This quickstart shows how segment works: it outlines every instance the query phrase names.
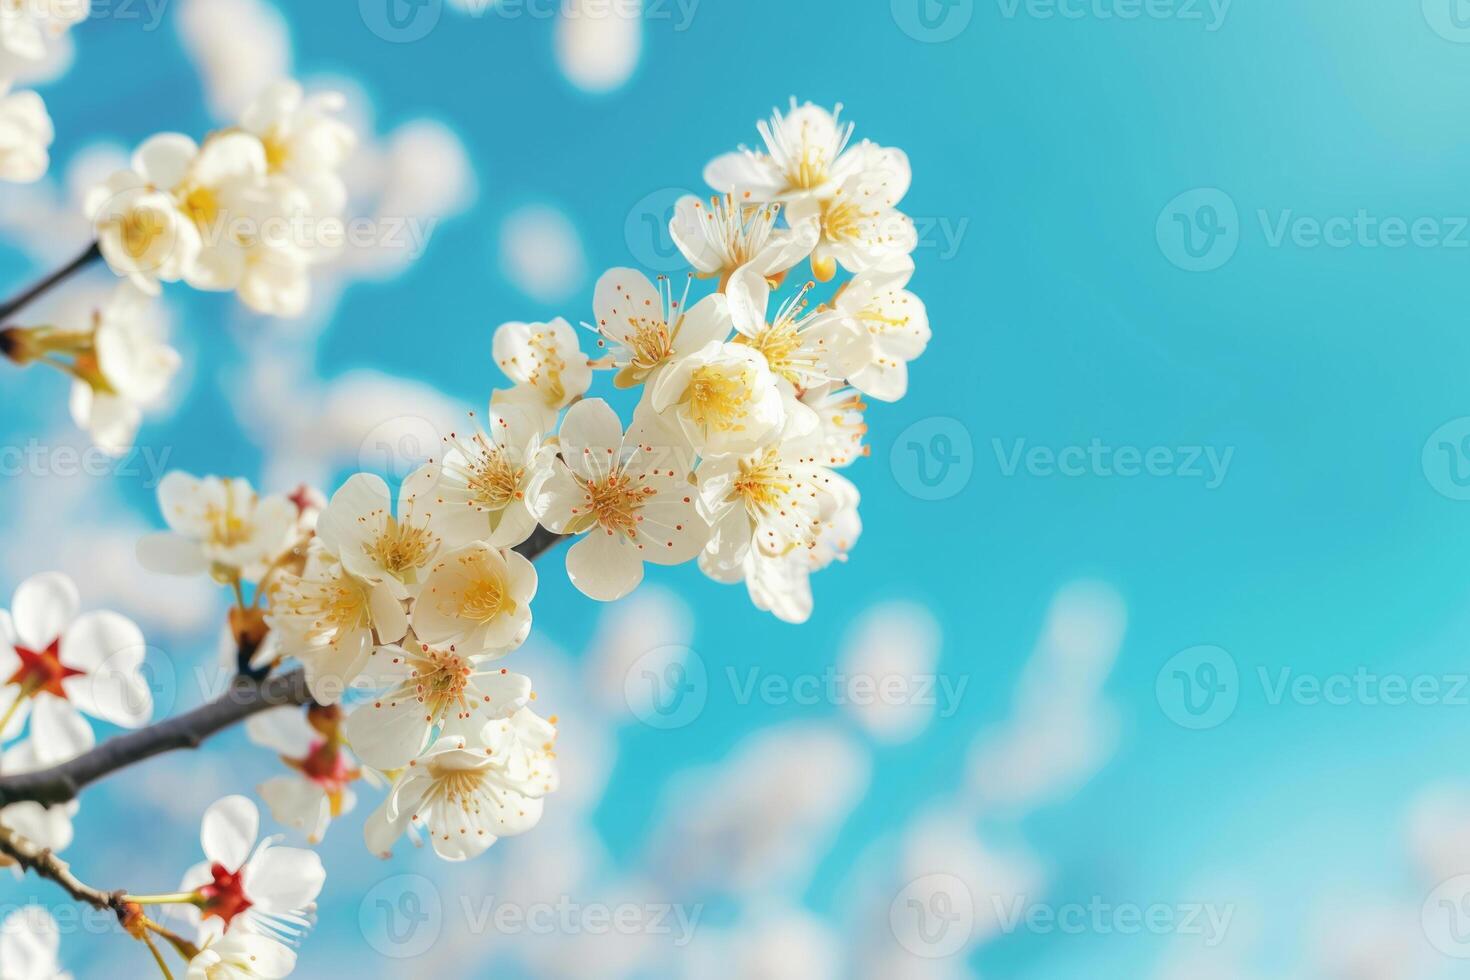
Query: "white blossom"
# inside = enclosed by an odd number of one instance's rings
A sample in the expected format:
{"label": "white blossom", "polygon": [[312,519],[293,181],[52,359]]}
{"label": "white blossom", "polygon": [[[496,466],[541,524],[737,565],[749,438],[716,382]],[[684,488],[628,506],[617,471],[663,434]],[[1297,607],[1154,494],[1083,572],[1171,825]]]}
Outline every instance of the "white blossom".
{"label": "white blossom", "polygon": [[883,401],[895,401],[906,395],[908,384],[908,364],[924,352],[931,335],[927,312],[922,301],[907,289],[914,267],[911,259],[905,257],[891,261],[858,276],[836,297],[835,310],[853,321],[872,337],[871,361],[850,375],[851,383],[866,394]]}
{"label": "white blossom", "polygon": [[823,309],[808,311],[807,296],[814,284],[808,283],[780,305],[773,315],[770,309],[770,285],[764,276],[751,269],[743,269],[732,279],[729,289],[731,316],[742,341],[763,355],[771,371],[789,383],[798,391],[846,378],[872,361],[872,340],[854,321],[833,310]]}
{"label": "white blossom", "polygon": [[774,203],[752,203],[746,195],[723,194],[706,202],[692,195],[681,197],[676,203],[670,226],[671,236],[681,252],[702,277],[717,278],[722,290],[737,270],[747,268],[764,277],[777,278],[810,255],[816,244],[818,227],[805,222],[795,229],[776,227],[782,205]]}
{"label": "white blossom", "polygon": [[186,980],[279,980],[289,975],[295,968],[296,953],[284,944],[268,936],[239,931],[234,931],[224,935],[215,937],[204,945],[188,964]]}
{"label": "white blossom", "polygon": [[727,300],[719,292],[701,300],[692,308],[687,308],[687,287],[682,299],[674,299],[669,279],[660,275],[656,286],[634,268],[613,268],[600,277],[594,292],[594,308],[601,345],[611,345],[611,358],[617,370],[613,383],[622,388],[653,383],[661,370],[680,357],[699,351],[711,342],[727,340],[732,329]]}
{"label": "white blossom", "polygon": [[510,389],[495,391],[491,404],[520,407],[532,413],[539,420],[543,433],[554,428],[557,414],[586,392],[591,382],[591,368],[579,347],[575,330],[562,318],[546,323],[508,322],[497,328],[493,340],[493,356],[500,369],[516,385]]}
{"label": "white blossom", "polygon": [[652,411],[674,422],[695,452],[702,456],[749,453],[776,440],[787,422],[788,402],[794,403],[788,390],[783,390],[763,354],[748,344],[712,341],[703,348],[669,365],[647,394]]}
{"label": "white blossom", "polygon": [[442,738],[404,770],[386,799],[365,825],[365,839],[370,851],[386,857],[397,839],[405,832],[427,832],[434,851],[445,860],[457,861],[480,855],[500,837],[523,833],[539,823],[544,796],[556,790],[558,779],[554,755],[555,727],[525,707],[510,717],[488,723],[474,740],[462,737]]}
{"label": "white blossom", "polygon": [[376,645],[397,643],[406,633],[409,625],[398,593],[385,581],[372,582],[352,574],[343,563],[317,541],[313,543],[301,574],[286,573],[273,585],[267,618],[281,654],[298,659],[304,667],[309,690],[320,704],[335,704],[362,673]]}
{"label": "white blossom", "polygon": [[430,570],[414,606],[411,621],[415,634],[421,641],[469,655],[492,654],[501,655],[522,645],[531,628],[531,603],[539,582],[533,563],[512,550],[495,548],[477,541],[443,555]]}
{"label": "white blossom", "polygon": [[640,441],[640,431],[625,432],[615,412],[600,398],[579,403],[567,412],[559,433],[561,454],[529,497],[532,511],[548,529],[561,534],[584,535],[567,551],[566,566],[574,586],[591,598],[609,602],[630,593],[642,580],[644,561],[669,565],[683,563],[698,554],[706,540],[709,528],[698,512],[690,471],[692,460],[675,447]]}
{"label": "white blossom", "polygon": [[357,799],[350,784],[364,775],[340,737],[340,710],[316,707],[306,710],[293,706],[280,706],[247,719],[246,732],[252,742],[276,752],[292,774],[269,778],[257,788],[275,820],[303,832],[313,845],[321,840],[332,820],[351,812]]}
{"label": "white blossom", "polygon": [[297,938],[310,924],[309,914],[326,878],[320,858],[313,851],[276,845],[271,838],[258,842],[259,812],[254,804],[244,796],[232,795],[218,800],[204,812],[201,829],[201,844],[207,861],[191,867],[184,875],[179,890],[198,894],[200,904],[179,906],[183,917],[198,927],[202,938],[240,932],[276,937]]}
{"label": "white blossom", "polygon": [[141,630],[124,616],[106,610],[80,614],[80,597],[72,580],[58,573],[42,573],[23,581],[14,594],[9,614],[0,613],[0,696],[8,727],[16,717],[30,709],[30,743],[38,764],[56,764],[91,749],[96,739],[86,716],[129,728],[141,727],[152,714],[152,695],[141,670],[147,652]]}
{"label": "white blossom", "polygon": [[477,427],[470,433],[452,433],[445,439],[446,449],[440,464],[437,491],[441,525],[450,540],[483,540],[495,547],[514,547],[527,539],[537,525],[526,505],[526,495],[531,483],[554,450],[545,444],[538,415],[508,406],[491,407],[485,430]]}
{"label": "white blossom", "polygon": [[21,183],[33,183],[43,177],[49,166],[49,149],[55,136],[52,122],[41,97],[32,91],[8,92],[8,84],[0,78],[0,180]]}
{"label": "white blossom", "polygon": [[346,720],[346,733],[355,751],[368,764],[383,770],[399,769],[422,753],[436,730],[441,737],[475,738],[488,721],[506,717],[525,705],[531,696],[531,681],[525,676],[489,666],[486,660],[420,644],[408,647],[384,647],[375,654],[374,677],[385,690],[356,707]]}
{"label": "white blossom", "polygon": [[367,582],[386,584],[397,599],[415,596],[444,543],[436,517],[440,509],[437,500],[438,468],[428,464],[409,475],[399,489],[396,513],[388,485],[376,475],[360,473],[351,477],[338,489],[318,519],[317,536],[323,547],[349,572]]}
{"label": "white blossom", "polygon": [[130,281],[119,282],[108,305],[97,313],[92,330],[92,361],[87,363],[72,386],[70,410],[75,422],[89,433],[94,443],[105,451],[118,456],[131,448],[145,408],[158,404],[182,363],[178,352],[166,343],[161,315],[153,299]]}
{"label": "white blossom", "polygon": [[761,150],[742,149],[718,157],[705,168],[705,181],[720,192],[747,195],[752,202],[782,201],[831,196],[840,182],[860,167],[862,161],[850,144],[854,126],[841,120],[841,105],[830,112],[809,102],[799,106],[793,97],[788,113],[775,110],[770,118],[757,124],[765,146]]}
{"label": "white blossom", "polygon": [[163,574],[192,575],[214,570],[253,581],[293,543],[299,514],[296,506],[289,498],[278,495],[258,496],[247,480],[237,478],[197,477],[176,470],[166,475],[157,488],[161,514],[171,530],[147,535],[138,544],[138,560],[148,570]]}

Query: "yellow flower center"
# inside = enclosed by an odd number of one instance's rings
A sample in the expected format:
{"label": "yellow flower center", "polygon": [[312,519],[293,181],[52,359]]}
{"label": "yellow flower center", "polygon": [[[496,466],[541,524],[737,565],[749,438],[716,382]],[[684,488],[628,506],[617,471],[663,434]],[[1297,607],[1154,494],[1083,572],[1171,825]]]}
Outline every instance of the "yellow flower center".
{"label": "yellow flower center", "polygon": [[272,610],[278,614],[305,621],[307,638],[313,645],[337,645],[346,637],[369,625],[368,597],[364,589],[337,566],[320,578],[290,581],[272,597]]}
{"label": "yellow flower center", "polygon": [[503,613],[513,612],[516,604],[510,597],[507,584],[501,576],[483,572],[480,577],[472,580],[465,588],[459,597],[459,615],[463,619],[481,623],[488,622]]}
{"label": "yellow flower center", "polygon": [[746,369],[742,367],[733,368],[719,365],[706,365],[696,369],[692,374],[683,401],[687,406],[690,417],[697,425],[722,431],[742,431],[752,397]]}
{"label": "yellow flower center", "polygon": [[203,227],[211,224],[218,218],[220,211],[219,201],[212,189],[199,185],[193,185],[186,188],[180,195],[183,210],[197,226]]}
{"label": "yellow flower center", "polygon": [[608,476],[596,481],[579,480],[585,492],[583,505],[572,509],[574,517],[573,534],[597,525],[609,533],[620,533],[633,538],[642,519],[639,511],[656,491],[624,473],[615,471]]}
{"label": "yellow flower center", "polygon": [[204,517],[209,527],[209,540],[211,544],[222,547],[233,547],[246,543],[254,533],[254,527],[241,512],[234,488],[227,483],[225,490],[225,501],[222,507],[212,504],[205,506]]}
{"label": "yellow flower center", "polygon": [[525,472],[524,467],[517,467],[508,454],[482,434],[478,433],[468,443],[460,442],[458,446],[466,461],[465,465],[451,464],[449,468],[465,481],[474,504],[485,510],[499,511],[514,500],[522,499],[523,493],[520,488]]}
{"label": "yellow flower center", "polygon": [[439,538],[425,527],[416,526],[410,521],[402,521],[390,516],[385,519],[379,531],[365,548],[366,554],[380,567],[399,578],[426,565],[439,545]]}
{"label": "yellow flower center", "polygon": [[778,510],[793,488],[792,475],[783,466],[777,450],[773,448],[765,451],[760,457],[739,461],[739,472],[733,483],[730,498],[744,503],[748,512],[758,516]]}
{"label": "yellow flower center", "polygon": [[153,243],[164,231],[164,219],[154,211],[140,209],[129,211],[120,223],[120,236],[124,250],[135,260],[143,258],[149,251]]}
{"label": "yellow flower center", "polygon": [[426,720],[431,723],[442,723],[453,709],[461,719],[468,717],[471,710],[465,695],[472,673],[472,668],[468,660],[453,653],[440,651],[424,647],[418,653],[407,654],[407,664],[411,668],[410,682],[414,687],[415,696],[425,706]]}

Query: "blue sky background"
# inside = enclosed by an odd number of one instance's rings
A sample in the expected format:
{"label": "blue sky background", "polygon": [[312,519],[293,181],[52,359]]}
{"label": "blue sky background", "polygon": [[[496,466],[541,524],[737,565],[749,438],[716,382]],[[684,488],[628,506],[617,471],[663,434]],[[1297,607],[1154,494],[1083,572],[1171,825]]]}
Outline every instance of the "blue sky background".
{"label": "blue sky background", "polygon": [[[1321,949],[1363,906],[1390,933],[1407,907],[1412,945],[1422,900],[1440,882],[1411,861],[1407,816],[1427,786],[1465,778],[1470,702],[1418,705],[1271,703],[1259,674],[1322,677],[1362,670],[1454,683],[1467,669],[1469,508],[1433,433],[1470,412],[1465,294],[1470,212],[1470,45],[1436,5],[1234,3],[1217,23],[1207,4],[1150,7],[1172,15],[1118,19],[1116,0],[1062,5],[1080,17],[1040,16],[1049,6],[961,0],[935,37],[913,27],[911,4],[702,0],[688,20],[648,18],[640,67],[625,87],[601,96],[579,91],[557,70],[550,19],[448,11],[422,40],[388,44],[346,3],[286,7],[298,75],[356,78],[384,130],[425,115],[449,126],[464,144],[479,189],[470,206],[436,228],[425,256],[398,278],[349,286],[320,333],[303,335],[241,316],[232,298],[168,291],[191,383],[178,407],[139,436],[181,469],[264,478],[269,460],[242,423],[256,409],[228,396],[250,359],[275,342],[305,351],[315,384],[364,368],[429,384],[456,406],[479,407],[499,380],[489,355],[491,330],[505,319],[588,318],[595,274],[650,248],[628,233],[649,195],[698,184],[708,158],[756,135],[753,122],[789,96],[845,105],[860,135],[907,151],[916,177],[905,206],[923,232],[913,287],[927,303],[935,335],[903,402],[870,409],[872,455],[850,473],[863,491],[864,536],[851,561],[816,578],[817,614],[803,627],[782,625],[686,567],[649,576],[693,610],[693,647],[717,679],[698,718],[674,731],[609,724],[618,758],[587,822],[607,854],[606,881],[660,878],[649,849],[683,770],[720,764],[769,727],[820,723],[860,749],[865,788],[815,847],[813,873],[783,894],[857,951],[866,933],[852,896],[927,811],[963,796],[971,744],[1002,720],[1057,592],[1078,579],[1106,583],[1127,610],[1127,631],[1104,693],[1120,724],[1099,772],[1016,819],[969,811],[976,829],[1033,852],[1047,869],[1045,903],[1230,904],[1239,910],[1228,956],[1189,937],[1019,931],[978,940],[944,968],[1000,978],[1151,977],[1176,953],[1229,965],[1223,976],[1336,976]],[[873,744],[838,704],[742,704],[718,680],[727,665],[801,675],[835,661],[863,610],[898,599],[922,604],[943,630],[939,674],[969,681],[956,711],[900,746]],[[119,14],[81,25],[73,70],[43,90],[58,128],[54,170],[99,138],[130,146],[160,128],[200,133],[217,126],[175,25],[180,0],[153,31]],[[70,858],[90,881],[163,890],[193,858],[199,808],[270,767],[236,732],[198,754],[149,764],[147,781],[121,776],[86,796]],[[412,976],[415,961],[381,957],[362,939],[358,903],[387,874],[421,873],[443,889],[506,889],[522,839],[503,841],[483,864],[447,871],[426,854],[404,853],[385,871],[358,844],[362,809],[328,834],[322,923],[303,951],[304,975]],[[51,511],[48,479],[8,479],[12,535],[29,543],[0,566],[0,595],[28,572],[62,566],[86,580],[85,550],[50,553],[39,543],[78,535],[78,514],[155,524],[150,490],[139,477],[98,479]],[[563,301],[535,300],[501,270],[501,222],[528,203],[558,207],[579,231],[589,273]],[[1016,443],[1055,450],[1092,444],[1232,454],[1217,487],[1196,476],[1057,475],[1005,464]],[[1202,644],[1222,647],[1237,669],[1236,709],[1217,726],[1191,731],[1155,683],[1171,656]],[[0,437],[14,446],[67,433],[60,379],[3,369]],[[603,611],[568,586],[551,556],[536,607],[537,635],[581,664]],[[1342,248],[1272,238],[1281,223],[1357,216],[1430,222],[1438,241],[1390,248],[1379,234],[1353,233]],[[544,962],[501,963],[491,934],[431,953],[440,976],[554,974]],[[208,628],[150,628],[186,705],[191,667],[214,656]],[[113,938],[65,940],[63,961],[81,976],[106,976],[140,952]],[[939,501],[916,496],[918,454],[937,431],[951,438],[957,468]],[[1180,219],[1202,236],[1200,203],[1224,203],[1226,236],[1188,272]],[[662,893],[738,925],[741,903],[664,884]],[[18,286],[43,269],[28,251],[0,241],[0,279]],[[1396,977],[1470,976],[1433,949]],[[56,896],[29,883],[0,886],[7,901]],[[182,784],[199,806],[160,804]]]}

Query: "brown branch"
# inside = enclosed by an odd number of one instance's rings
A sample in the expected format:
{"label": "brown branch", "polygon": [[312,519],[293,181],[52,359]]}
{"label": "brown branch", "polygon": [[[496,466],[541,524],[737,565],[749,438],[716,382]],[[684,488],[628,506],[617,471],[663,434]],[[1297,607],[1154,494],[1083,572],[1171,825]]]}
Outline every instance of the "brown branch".
{"label": "brown branch", "polygon": [[[198,748],[207,738],[260,712],[284,705],[303,706],[312,702],[303,673],[300,669],[263,680],[244,673],[234,678],[228,691],[220,698],[194,710],[111,739],[72,760],[44,770],[0,777],[0,807],[30,800],[48,806],[71,801],[90,783],[154,756],[176,750]],[[538,526],[529,539],[514,550],[533,560],[565,538]]]}
{"label": "brown branch", "polygon": [[0,322],[8,320],[22,309],[71,276],[102,258],[99,245],[94,241],[84,252],[71,262],[15,297],[0,305]]}
{"label": "brown branch", "polygon": [[0,778],[0,806],[30,800],[48,806],[73,800],[85,786],[114,772],[168,751],[198,748],[207,738],[260,712],[283,705],[306,705],[310,700],[303,671],[297,670],[262,681],[247,677],[236,677],[225,695],[201,707],[134,732],[114,737],[76,758],[51,768]]}
{"label": "brown branch", "polygon": [[78,879],[71,871],[68,863],[59,858],[48,848],[43,848],[0,824],[0,852],[22,868],[54,882],[64,889],[72,899],[116,914],[120,922],[124,922],[136,906],[131,906],[124,899],[124,891],[105,892],[87,885]]}

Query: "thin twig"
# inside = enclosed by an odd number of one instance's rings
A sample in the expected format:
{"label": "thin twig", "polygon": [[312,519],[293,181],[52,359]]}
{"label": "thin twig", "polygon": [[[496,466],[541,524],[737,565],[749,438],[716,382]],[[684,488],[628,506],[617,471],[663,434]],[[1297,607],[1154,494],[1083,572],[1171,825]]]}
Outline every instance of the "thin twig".
{"label": "thin twig", "polygon": [[72,873],[69,864],[56,856],[49,848],[43,848],[0,824],[0,853],[8,857],[22,868],[58,884],[73,899],[116,914],[120,922],[125,922],[131,907],[123,899],[124,892],[105,892],[85,884]]}
{"label": "thin twig", "polygon": [[34,285],[22,293],[0,305],[0,323],[8,320],[22,309],[57,285],[102,257],[98,243],[93,242],[82,254],[65,266]]}

